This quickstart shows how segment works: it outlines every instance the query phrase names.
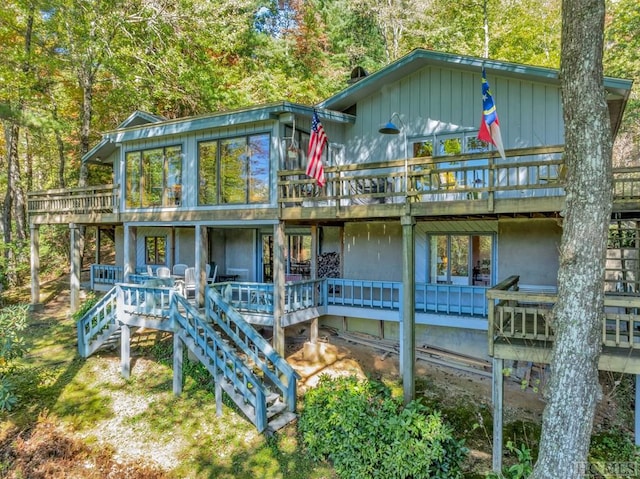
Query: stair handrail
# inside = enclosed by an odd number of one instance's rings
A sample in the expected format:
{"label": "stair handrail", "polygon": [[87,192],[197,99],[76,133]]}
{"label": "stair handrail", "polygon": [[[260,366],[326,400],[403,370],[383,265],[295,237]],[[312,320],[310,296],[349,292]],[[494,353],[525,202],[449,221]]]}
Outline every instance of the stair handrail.
{"label": "stair handrail", "polygon": [[266,401],[267,395],[263,383],[235,352],[233,348],[225,343],[220,335],[201,317],[201,313],[182,296],[177,294],[172,296],[169,315],[177,330],[181,330],[190,337],[197,346],[201,348],[205,357],[210,360],[213,371],[205,364],[214,377],[215,381],[220,381],[220,376],[231,381],[234,387],[239,390],[245,400],[254,408],[255,416],[255,425],[260,433],[267,427],[267,410]]}
{"label": "stair handrail", "polygon": [[[279,355],[267,340],[258,333],[252,325],[245,321],[241,314],[226,301],[223,295],[214,288],[207,288],[205,299],[205,318],[210,320],[224,331],[227,336],[246,354],[251,358],[263,374],[270,379],[275,386],[279,389],[290,412],[295,412],[297,396],[297,382],[301,377],[283,357]],[[273,370],[268,366],[273,364]]]}
{"label": "stair handrail", "polygon": [[87,358],[90,355],[89,346],[92,340],[111,325],[115,324],[117,316],[117,294],[116,287],[113,287],[77,321],[77,335],[78,351],[81,357]]}

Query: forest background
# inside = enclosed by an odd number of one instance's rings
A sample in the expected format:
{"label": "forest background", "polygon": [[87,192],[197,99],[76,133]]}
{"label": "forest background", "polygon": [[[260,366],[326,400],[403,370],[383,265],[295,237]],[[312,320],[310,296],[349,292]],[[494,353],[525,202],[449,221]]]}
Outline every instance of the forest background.
{"label": "forest background", "polygon": [[[22,285],[29,279],[29,230],[26,206],[27,191],[110,183],[111,171],[83,166],[80,159],[100,138],[100,133],[113,129],[137,109],[173,119],[283,100],[312,105],[345,87],[353,67],[360,66],[371,73],[417,47],[458,54],[489,57],[497,60],[560,68],[561,0],[294,0],[286,1],[230,0],[7,0],[0,7],[0,98],[0,196],[2,202],[0,281],[5,288]],[[605,30],[605,75],[636,80],[614,150],[614,165],[637,164],[640,153],[640,3],[636,0],[607,0],[608,15]],[[42,275],[56,275],[68,267],[68,227],[49,227],[41,231]]]}

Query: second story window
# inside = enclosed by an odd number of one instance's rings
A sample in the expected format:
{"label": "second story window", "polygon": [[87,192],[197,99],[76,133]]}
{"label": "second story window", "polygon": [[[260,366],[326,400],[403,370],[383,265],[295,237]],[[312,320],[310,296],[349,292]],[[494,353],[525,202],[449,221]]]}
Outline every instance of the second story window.
{"label": "second story window", "polygon": [[182,157],[181,146],[170,146],[138,151],[127,152],[125,160],[126,164],[126,206],[130,208],[162,206],[173,206],[180,205],[182,201]]}
{"label": "second story window", "polygon": [[198,195],[198,205],[269,203],[270,165],[270,137],[268,133],[254,135],[243,136],[203,142],[199,143],[199,153],[198,176],[199,180]]}

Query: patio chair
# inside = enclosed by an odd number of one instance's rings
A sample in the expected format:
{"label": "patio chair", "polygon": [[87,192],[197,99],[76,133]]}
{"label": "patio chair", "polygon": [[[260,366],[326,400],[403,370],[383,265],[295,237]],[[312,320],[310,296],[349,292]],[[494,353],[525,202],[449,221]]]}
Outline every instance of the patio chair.
{"label": "patio chair", "polygon": [[154,273],[151,265],[146,265],[147,273],[148,276],[154,276]]}
{"label": "patio chair", "polygon": [[216,263],[213,268],[213,272],[211,272],[211,268],[210,265],[207,265],[207,271],[206,275],[208,284],[214,284],[216,280],[217,276],[217,273],[218,267]]}
{"label": "patio chair", "polygon": [[157,277],[162,278],[170,278],[171,276],[171,271],[169,268],[165,266],[160,266],[162,267],[158,267],[156,271]]}
{"label": "patio chair", "polygon": [[175,276],[184,276],[185,272],[189,265],[185,264],[179,263],[173,266],[172,273]]}
{"label": "patio chair", "polygon": [[184,295],[187,299],[190,295],[192,291],[195,298],[196,282],[196,276],[194,267],[187,267],[184,272]]}

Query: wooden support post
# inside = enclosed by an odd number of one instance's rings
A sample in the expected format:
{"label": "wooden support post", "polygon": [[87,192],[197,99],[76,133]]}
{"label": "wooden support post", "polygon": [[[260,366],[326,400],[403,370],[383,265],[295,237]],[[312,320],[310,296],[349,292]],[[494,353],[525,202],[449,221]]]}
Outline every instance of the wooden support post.
{"label": "wooden support post", "polygon": [[216,413],[217,417],[221,417],[223,412],[222,405],[223,405],[222,400],[222,392],[221,381],[223,380],[223,376],[220,374],[215,375],[215,386],[214,390],[216,407]]}
{"label": "wooden support post", "polygon": [[101,252],[102,234],[102,230],[99,226],[97,227],[96,228],[96,241],[95,258],[95,262],[96,264],[100,264],[101,260]]}
{"label": "wooden support post", "polygon": [[[317,279],[317,267],[318,245],[318,229],[317,225],[311,225],[311,248],[310,271],[311,279]],[[310,321],[310,341],[312,344],[316,344],[318,339],[319,322],[318,318],[315,318]],[[319,292],[316,287],[316,293],[320,293]]]}
{"label": "wooden support post", "polygon": [[32,224],[30,226],[30,249],[31,271],[31,303],[28,308],[32,311],[39,311],[43,309],[43,305],[40,301],[40,290],[39,273],[40,269],[39,246],[39,226]]}
{"label": "wooden support post", "polygon": [[402,275],[403,291],[402,300],[403,306],[401,331],[403,359],[402,371],[403,381],[403,397],[405,406],[415,398],[415,282],[415,250],[414,241],[415,219],[409,216],[401,217],[403,247],[402,266]]}
{"label": "wooden support post", "polygon": [[206,226],[196,225],[195,234],[195,262],[197,286],[195,293],[197,306],[200,308],[204,306],[205,290],[207,284],[206,265],[208,261],[208,229]]}
{"label": "wooden support post", "polygon": [[123,276],[123,280],[125,283],[129,282],[129,275],[133,274],[135,273],[136,255],[136,248],[137,228],[124,224],[124,243]]}
{"label": "wooden support post", "polygon": [[81,238],[80,228],[75,224],[73,223],[69,225],[70,229],[70,276],[70,310],[71,314],[75,313],[79,308],[79,304],[81,265],[81,256],[80,252]]}
{"label": "wooden support post", "polygon": [[504,359],[493,358],[492,371],[492,391],[493,413],[493,449],[492,453],[493,461],[493,472],[501,476],[502,466],[503,440],[503,406],[504,388],[503,367]]}
{"label": "wooden support post", "polygon": [[130,347],[131,343],[130,339],[131,333],[130,326],[125,324],[121,324],[121,335],[120,339],[121,353],[121,375],[127,380],[130,376]]}
{"label": "wooden support post", "polygon": [[173,335],[173,393],[177,395],[181,394],[183,387],[183,366],[184,348],[184,344],[178,333],[174,332]]}
{"label": "wooden support post", "polygon": [[282,318],[285,308],[285,266],[284,251],[286,246],[285,241],[285,229],[284,222],[281,221],[274,225],[273,264],[274,301],[273,314],[273,346],[277,353],[284,357],[285,355],[285,331],[282,325]]}
{"label": "wooden support post", "polygon": [[640,446],[640,374],[636,374],[636,394],[635,417],[635,434],[636,446]]}

